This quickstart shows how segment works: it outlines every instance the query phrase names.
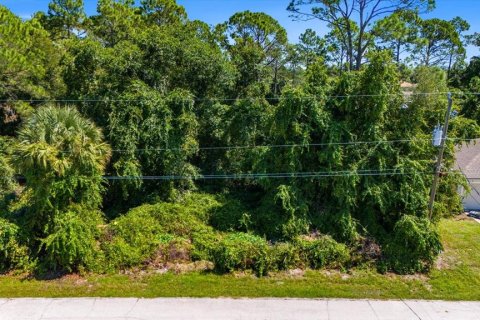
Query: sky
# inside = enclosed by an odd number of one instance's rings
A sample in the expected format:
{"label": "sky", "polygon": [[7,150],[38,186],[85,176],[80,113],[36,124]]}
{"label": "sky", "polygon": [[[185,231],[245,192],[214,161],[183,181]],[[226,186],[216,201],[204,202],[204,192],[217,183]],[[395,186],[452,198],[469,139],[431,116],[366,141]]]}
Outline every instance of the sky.
{"label": "sky", "polygon": [[[289,0],[177,0],[177,2],[185,7],[190,19],[198,19],[212,25],[226,21],[232,15],[237,12],[247,10],[267,13],[279,21],[287,31],[291,42],[297,42],[300,34],[304,32],[306,28],[311,28],[320,34],[324,34],[327,30],[325,23],[318,21],[293,21],[286,10]],[[449,20],[458,15],[469,22],[471,26],[469,33],[480,32],[480,0],[436,0],[436,9],[428,14],[424,14],[422,18],[438,18]],[[0,4],[4,5],[22,18],[27,19],[36,11],[47,11],[50,0],[0,0]],[[96,11],[96,0],[84,0],[87,14],[94,14]],[[479,48],[468,47],[468,56],[479,55],[480,53]]]}

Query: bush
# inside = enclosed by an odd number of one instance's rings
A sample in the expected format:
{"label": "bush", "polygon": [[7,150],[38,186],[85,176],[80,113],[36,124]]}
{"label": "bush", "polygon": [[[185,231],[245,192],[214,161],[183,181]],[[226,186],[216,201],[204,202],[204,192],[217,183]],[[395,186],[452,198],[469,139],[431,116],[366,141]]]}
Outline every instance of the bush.
{"label": "bush", "polygon": [[206,224],[194,213],[196,213],[192,208],[184,206],[185,205],[174,203],[160,203],[147,208],[147,209],[161,227],[164,232],[180,236],[188,236],[200,226]]}
{"label": "bush", "polygon": [[278,243],[270,247],[268,252],[269,262],[269,267],[274,270],[287,270],[299,267],[302,267],[302,262],[300,258],[298,247],[291,243],[285,242],[287,243]]}
{"label": "bush", "polygon": [[289,241],[309,231],[310,223],[307,217],[308,211],[308,206],[302,195],[301,191],[294,187],[285,185],[281,185],[265,195],[257,209],[253,212],[252,217],[253,225],[258,233],[266,236],[270,240],[285,240]]}
{"label": "bush", "polygon": [[162,262],[186,262],[190,261],[191,257],[192,245],[191,240],[179,237],[165,237],[162,244],[160,245],[158,250],[156,259]]}
{"label": "bush", "polygon": [[7,196],[13,193],[15,186],[14,179],[13,181],[14,171],[10,165],[9,160],[5,151],[8,150],[8,144],[1,135],[0,137],[0,214],[5,210],[7,205],[8,201],[6,201]]}
{"label": "bush", "polygon": [[326,267],[336,267],[343,266],[350,258],[350,254],[348,248],[343,244],[337,242],[329,236],[323,235],[315,238],[303,237],[298,239],[296,244],[298,248],[301,260],[312,269],[318,269]]}
{"label": "bush", "polygon": [[235,270],[246,270],[250,269],[256,272],[259,276],[267,274],[267,259],[268,243],[262,238],[251,234],[243,233],[232,233],[225,236],[219,243],[217,248],[213,253],[213,260],[216,270],[220,272],[231,272]]}
{"label": "bush", "polygon": [[219,230],[224,231],[239,231],[246,232],[251,229],[251,213],[249,209],[240,199],[236,199],[230,196],[222,196],[222,205],[214,209],[210,217],[209,223],[214,227]]}
{"label": "bush", "polygon": [[156,251],[164,236],[163,230],[155,219],[147,211],[140,209],[146,206],[143,206],[130,211],[127,214],[112,221],[108,226],[102,247],[105,252],[108,263],[114,269],[131,267],[140,264],[150,258]]}
{"label": "bush", "polygon": [[151,259],[165,261],[185,260],[191,258],[195,260],[211,260],[211,251],[214,246],[213,242],[209,244],[207,238],[214,235],[213,229],[207,227],[205,223],[208,219],[211,209],[219,204],[213,196],[197,193],[187,195],[177,203],[162,203],[142,205],[131,210],[125,215],[118,218],[111,222],[105,235],[105,239],[102,245],[110,265],[114,269],[131,267],[147,262]]}
{"label": "bush", "polygon": [[0,272],[3,272],[18,268],[22,268],[27,266],[29,260],[27,247],[20,244],[18,238],[19,229],[17,225],[11,223],[4,219],[0,218]]}
{"label": "bush", "polygon": [[192,260],[196,261],[200,260],[213,261],[213,257],[215,249],[217,249],[222,237],[220,233],[214,231],[214,229],[210,227],[207,227],[199,229],[192,234],[192,244],[193,246],[191,254]]}
{"label": "bush", "polygon": [[383,259],[379,265],[380,271],[392,270],[401,274],[408,274],[428,271],[435,259],[442,249],[442,247],[438,233],[431,222],[425,218],[421,218],[409,215],[404,215],[394,226],[393,238],[386,244],[383,251],[384,255]]}
{"label": "bush", "polygon": [[209,194],[203,193],[189,193],[179,202],[182,206],[201,221],[207,223],[212,213],[223,204],[217,200],[217,197]]}
{"label": "bush", "polygon": [[[147,215],[153,218],[164,233],[177,235],[178,236],[190,236],[192,232],[206,225],[210,208],[216,204],[215,200],[211,197],[204,196],[200,194],[194,194],[189,196],[185,199],[177,203],[173,203],[161,202],[153,205],[149,204],[132,209],[129,214]],[[201,202],[205,200],[205,204]]]}
{"label": "bush", "polygon": [[52,222],[47,227],[46,231],[47,237],[41,240],[41,247],[44,252],[44,256],[40,256],[42,263],[47,267],[56,270],[77,271],[83,268],[90,270],[98,269],[101,255],[97,242],[99,235],[99,226],[102,222],[101,213],[97,211],[85,210],[79,207],[76,207],[64,213],[60,213],[56,214]]}

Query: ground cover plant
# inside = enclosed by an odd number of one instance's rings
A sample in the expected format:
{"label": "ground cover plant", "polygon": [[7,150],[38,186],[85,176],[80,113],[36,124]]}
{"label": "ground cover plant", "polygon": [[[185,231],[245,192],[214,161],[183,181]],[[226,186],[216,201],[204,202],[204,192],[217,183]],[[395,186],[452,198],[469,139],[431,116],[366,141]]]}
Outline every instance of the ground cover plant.
{"label": "ground cover plant", "polygon": [[178,274],[171,272],[165,274],[145,273],[98,275],[92,274],[84,276],[70,275],[59,279],[46,281],[32,278],[26,279],[24,275],[0,275],[0,297],[79,297],[86,296],[109,297],[284,297],[318,298],[327,297],[386,299],[428,299],[451,300],[478,300],[480,295],[480,272],[479,239],[480,223],[469,221],[442,220],[439,225],[444,250],[428,274],[411,276],[406,276],[390,273],[381,275],[373,269],[366,268],[350,269],[347,273],[333,270],[316,270],[272,273],[268,276],[259,278],[251,274],[241,274],[222,275],[197,271]]}
{"label": "ground cover plant", "polygon": [[[82,1],[53,1],[47,13],[41,11],[24,21],[1,5],[0,10],[0,63],[0,272],[26,273],[39,277],[69,274],[104,274],[189,269],[225,274],[241,271],[263,277],[278,271],[330,269],[344,271],[365,266],[378,272],[404,274],[429,273],[442,250],[438,222],[462,211],[458,185],[468,186],[462,174],[454,169],[456,145],[480,135],[477,98],[462,96],[462,90],[475,90],[478,80],[478,60],[463,65],[466,25],[460,18],[450,21],[422,20],[417,10],[432,8],[432,1],[398,1],[391,15],[367,25],[356,25],[354,21],[330,21],[331,32],[323,38],[307,29],[296,46],[288,43],[286,29],[265,13],[240,12],[215,27],[188,18],[186,11],[173,0],[125,1],[99,0],[96,15],[85,15]],[[432,216],[427,209],[437,148],[431,145],[431,130],[444,119],[448,91],[454,92],[454,113],[448,137],[438,192]],[[292,1],[288,9],[295,16],[305,15],[305,1]],[[318,2],[320,20],[328,10],[341,11],[334,3]],[[399,58],[399,46],[408,49],[412,64]],[[355,49],[339,35],[346,34],[361,47]],[[412,92],[402,92],[401,82],[411,82]],[[432,34],[429,30],[440,26],[445,34]],[[390,28],[391,37],[377,31]],[[433,53],[424,43],[435,43]],[[408,36],[393,28],[408,29]],[[212,274],[204,279],[219,279]]]}

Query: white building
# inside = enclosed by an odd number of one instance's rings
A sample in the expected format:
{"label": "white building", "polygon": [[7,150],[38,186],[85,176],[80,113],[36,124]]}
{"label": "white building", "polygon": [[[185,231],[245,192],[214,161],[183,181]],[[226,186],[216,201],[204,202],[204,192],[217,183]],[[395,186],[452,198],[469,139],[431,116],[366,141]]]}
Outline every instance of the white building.
{"label": "white building", "polygon": [[464,188],[460,188],[460,193],[463,197],[463,203],[465,211],[480,211],[480,138],[468,144],[463,144],[456,152],[456,168],[462,171],[469,183],[471,188],[471,192],[467,194]]}

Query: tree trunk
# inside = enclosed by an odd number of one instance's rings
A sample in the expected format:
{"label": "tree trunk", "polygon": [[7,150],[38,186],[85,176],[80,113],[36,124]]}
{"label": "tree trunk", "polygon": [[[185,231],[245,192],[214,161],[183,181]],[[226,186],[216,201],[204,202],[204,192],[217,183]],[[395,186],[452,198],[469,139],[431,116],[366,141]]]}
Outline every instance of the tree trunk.
{"label": "tree trunk", "polygon": [[364,51],[362,47],[363,47],[363,38],[365,31],[366,26],[364,23],[364,12],[366,3],[363,1],[359,1],[359,16],[360,14],[359,28],[360,28],[356,46],[357,48],[356,60],[356,64],[355,68],[356,70],[360,70],[362,62]]}
{"label": "tree trunk", "polygon": [[400,64],[400,56],[401,42],[399,41],[397,42],[396,55],[396,60],[397,64]]}
{"label": "tree trunk", "polygon": [[278,58],[275,62],[274,71],[274,92],[273,92],[275,97],[277,96],[278,86]]}
{"label": "tree trunk", "polygon": [[361,28],[359,35],[356,46],[357,46],[356,62],[355,69],[356,70],[360,70],[362,62],[364,51],[362,48],[363,38],[363,31]]}
{"label": "tree trunk", "polygon": [[451,69],[453,57],[453,48],[451,54],[450,52],[449,61],[447,73],[447,80],[449,80],[450,79]]}
{"label": "tree trunk", "polygon": [[425,65],[428,66],[430,65],[430,61],[431,49],[431,44],[429,44],[427,48],[425,60]]}

